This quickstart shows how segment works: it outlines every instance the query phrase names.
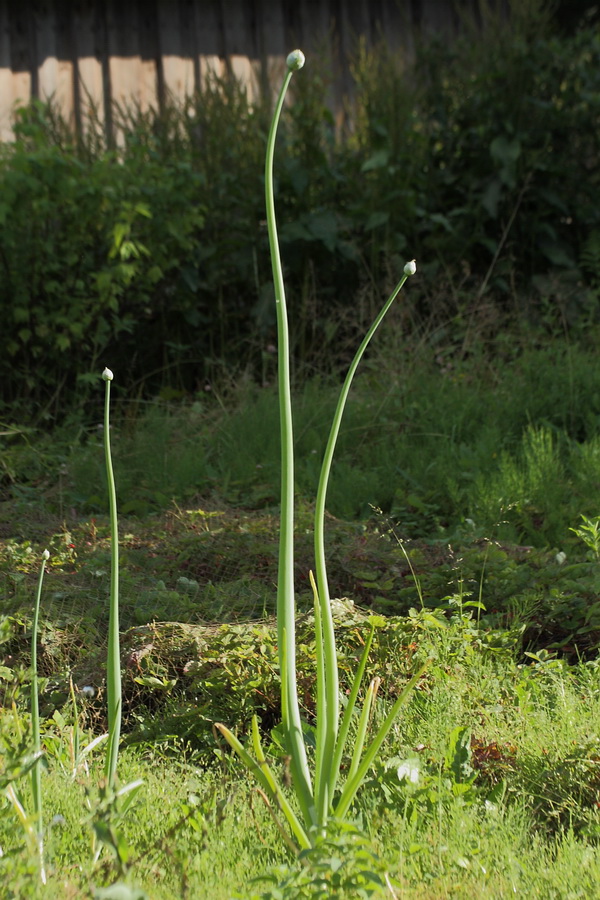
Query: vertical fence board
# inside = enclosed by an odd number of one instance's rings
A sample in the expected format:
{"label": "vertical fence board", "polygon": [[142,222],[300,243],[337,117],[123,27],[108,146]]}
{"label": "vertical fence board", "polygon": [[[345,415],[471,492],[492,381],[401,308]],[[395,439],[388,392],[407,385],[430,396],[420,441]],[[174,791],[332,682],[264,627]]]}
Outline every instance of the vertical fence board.
{"label": "vertical fence board", "polygon": [[74,7],[72,22],[73,44],[76,61],[75,80],[77,87],[77,101],[79,106],[77,120],[82,131],[86,134],[92,120],[98,123],[100,129],[105,127],[105,103],[103,69],[101,59],[101,46],[98,40],[98,32],[93,0],[83,0]]}
{"label": "vertical fence board", "polygon": [[[40,10],[41,14],[35,17],[32,24],[35,29],[35,44],[39,63],[37,67],[38,95],[42,101],[51,100],[64,119],[71,127],[75,124],[74,69],[75,63],[71,53],[64,52],[68,48],[68,23],[61,21],[60,11],[56,11],[53,4],[47,3]],[[59,34],[62,39],[61,43],[63,52],[59,51]]]}
{"label": "vertical fence board", "polygon": [[137,34],[133,24],[133,9],[132,4],[124,4],[124,8],[120,9],[116,2],[107,4],[106,12],[106,21],[107,47],[109,63],[109,75],[112,101],[120,107],[138,102],[140,87],[141,61],[138,50]]}
{"label": "vertical fence board", "polygon": [[185,55],[184,48],[185,40],[183,35],[182,26],[187,28],[187,22],[181,20],[181,9],[177,1],[170,4],[159,3],[158,12],[158,28],[160,57],[166,97],[180,104],[184,101],[186,96],[193,94],[195,88],[194,61],[191,55]]}
{"label": "vertical fence board", "polygon": [[10,35],[6,22],[2,22],[0,29],[0,97],[2,101],[0,105],[0,140],[4,142],[11,139],[13,133],[12,126],[13,82],[13,72],[11,64]]}
{"label": "vertical fence board", "polygon": [[12,74],[12,88],[7,98],[11,109],[15,104],[20,105],[28,103],[32,95],[37,95],[37,70],[34,65],[35,55],[35,30],[31,27],[32,21],[25,13],[24,6],[15,7],[9,6],[7,10],[10,59]]}
{"label": "vertical fence board", "polygon": [[223,32],[227,58],[232,74],[245,85],[250,99],[254,99],[260,87],[260,82],[257,77],[256,62],[259,58],[259,49],[256,33],[256,15],[258,3],[245,0],[232,0],[232,2],[223,5]]}
{"label": "vertical fence board", "polygon": [[211,79],[223,77],[225,70],[225,51],[224,47],[222,3],[217,0],[210,0],[204,3],[195,5],[194,29],[195,52],[194,57],[196,70],[199,74],[199,86],[201,90]]}

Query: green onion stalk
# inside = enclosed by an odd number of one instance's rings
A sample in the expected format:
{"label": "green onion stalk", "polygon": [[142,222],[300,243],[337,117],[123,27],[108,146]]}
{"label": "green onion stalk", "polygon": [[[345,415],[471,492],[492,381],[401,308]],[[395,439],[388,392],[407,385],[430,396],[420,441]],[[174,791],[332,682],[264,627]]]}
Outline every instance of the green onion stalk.
{"label": "green onion stalk", "polygon": [[37,640],[39,624],[39,615],[43,582],[46,563],[50,556],[49,550],[43,550],[36,594],[32,630],[31,657],[32,678],[31,685],[31,713],[33,748],[35,760],[31,773],[31,781],[33,802],[35,818],[35,832],[40,863],[41,881],[46,884],[44,858],[43,825],[42,791],[41,782],[41,747],[39,705],[37,655]]}
{"label": "green onion stalk", "polygon": [[110,596],[107,669],[108,745],[105,771],[106,778],[110,785],[114,785],[116,774],[121,725],[122,688],[121,683],[119,628],[119,557],[118,524],[115,481],[112,463],[110,441],[110,386],[113,379],[113,372],[106,367],[102,374],[105,384],[104,444],[109,501],[111,540],[111,559]]}
{"label": "green onion stalk", "polygon": [[261,746],[256,717],[252,729],[253,756],[225,725],[218,723],[216,727],[254,775],[270,810],[280,828],[279,813],[287,820],[294,845],[300,850],[310,847],[324,830],[331,815],[341,818],[347,813],[396,716],[425,667],[408,682],[365,751],[369,721],[379,682],[374,678],[366,692],[347,779],[341,791],[337,791],[340,766],[374,634],[374,624],[370,628],[341,723],[336,645],[324,551],[324,523],[327,486],[337,438],[352,380],[368,344],[409,276],[417,271],[414,260],[405,265],[403,275],[364,338],[349,369],[340,395],[324,457],[316,499],[314,534],[316,579],[309,573],[314,596],[317,677],[316,751],[313,780],[309,766],[300,713],[296,676],[294,564],[294,462],[289,339],[284,283],[278,240],[274,202],[273,167],[276,132],[288,87],[294,73],[304,65],[304,54],[298,49],[287,57],[287,71],[275,108],[267,142],[265,173],[266,214],[274,283],[278,334],[278,384],[280,411],[281,460],[281,512],[277,604],[278,651],[281,680],[282,725],[294,792],[301,816],[297,816],[270,768]]}
{"label": "green onion stalk", "polygon": [[279,663],[282,676],[282,722],[295,790],[305,821],[317,824],[298,701],[296,677],[294,562],[294,464],[293,429],[291,397],[289,335],[284,281],[278,241],[274,199],[273,170],[276,133],[287,90],[294,73],[304,65],[305,59],[301,51],[296,50],[287,57],[287,72],[277,102],[268,136],[265,169],[265,193],[267,224],[271,257],[277,318],[278,350],[278,391],[280,410],[281,470],[281,509],[277,599],[277,618]]}

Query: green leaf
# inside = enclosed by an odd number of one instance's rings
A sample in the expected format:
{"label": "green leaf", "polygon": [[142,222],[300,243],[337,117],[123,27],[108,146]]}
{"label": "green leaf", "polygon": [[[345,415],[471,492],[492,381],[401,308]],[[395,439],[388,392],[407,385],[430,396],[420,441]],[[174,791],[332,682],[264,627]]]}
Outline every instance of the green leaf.
{"label": "green leaf", "polygon": [[445,757],[445,765],[447,770],[452,774],[455,784],[460,785],[472,779],[473,773],[473,769],[471,763],[471,730],[467,727],[457,727],[452,731]]}
{"label": "green leaf", "polygon": [[565,245],[558,241],[553,240],[549,237],[544,236],[538,239],[538,245],[548,260],[555,266],[567,268],[574,268],[576,264],[574,259],[569,250]]}
{"label": "green leaf", "polygon": [[503,185],[499,178],[495,178],[488,184],[483,193],[481,199],[481,203],[485,210],[487,211],[491,218],[496,219],[498,214],[498,206],[502,195]]}
{"label": "green leaf", "polygon": [[371,214],[368,218],[365,224],[365,230],[368,231],[373,230],[378,227],[385,224],[389,221],[390,216],[388,212],[379,211]]}
{"label": "green leaf", "polygon": [[57,348],[61,351],[67,350],[71,345],[71,341],[68,335],[64,334],[57,334],[55,340],[55,344]]}
{"label": "green leaf", "polygon": [[361,172],[365,173],[371,171],[387,167],[389,163],[389,151],[385,150],[378,150],[362,165]]}
{"label": "green leaf", "polygon": [[510,141],[506,136],[502,135],[493,140],[490,145],[490,153],[494,161],[506,167],[512,166],[519,158],[521,154],[521,145],[520,141],[516,139]]}

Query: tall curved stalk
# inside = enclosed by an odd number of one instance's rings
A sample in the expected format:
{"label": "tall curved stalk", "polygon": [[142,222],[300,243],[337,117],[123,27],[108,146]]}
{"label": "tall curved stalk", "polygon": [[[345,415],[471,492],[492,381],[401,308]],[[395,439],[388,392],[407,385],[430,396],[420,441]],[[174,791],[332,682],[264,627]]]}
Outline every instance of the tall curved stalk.
{"label": "tall curved stalk", "polygon": [[[316,770],[319,774],[319,781],[316,787],[317,806],[319,821],[323,822],[327,816],[328,807],[331,802],[339,770],[339,757],[335,754],[339,717],[339,685],[335,637],[326,566],[324,533],[325,505],[330,472],[340,427],[351,385],[360,362],[369,343],[409,276],[417,270],[414,261],[406,264],[403,275],[367,332],[348,370],[338,401],[324,456],[318,485],[314,518],[314,545],[317,591],[321,614],[321,625],[323,633],[323,648],[325,660],[325,694],[322,708],[317,710],[317,719],[325,724],[319,732],[320,741],[317,745],[317,755]],[[337,766],[330,763],[329,769],[324,761],[337,759]],[[352,715],[352,707],[348,703],[347,714]]]}
{"label": "tall curved stalk", "polygon": [[279,812],[284,816],[294,838],[286,837],[286,841],[295,840],[298,849],[306,849],[326,827],[329,814],[345,815],[389,731],[398,712],[423,670],[414,676],[397,699],[391,711],[365,750],[371,709],[380,679],[374,679],[367,691],[359,722],[348,778],[339,796],[334,798],[341,762],[355,709],[373,636],[373,626],[368,634],[341,725],[339,721],[339,680],[334,629],[327,577],[324,544],[324,522],[327,487],[340,425],[353,378],[368,345],[406,280],[416,269],[414,261],[406,264],[402,277],[368,331],[355,356],[342,387],[323,461],[316,500],[314,535],[317,580],[310,574],[314,597],[317,677],[317,709],[315,775],[313,787],[301,722],[296,674],[295,600],[294,585],[294,459],[288,323],[283,275],[279,250],[274,202],[273,167],[276,132],[288,87],[294,72],[304,65],[304,55],[296,50],[287,58],[287,71],[276,105],[268,136],[265,171],[266,212],[275,294],[278,336],[278,376],[281,446],[281,506],[277,606],[278,651],[281,680],[281,703],[283,731],[295,795],[304,821],[299,821],[268,765],[260,743],[257,720],[253,720],[253,757],[228,728],[219,722],[215,726],[258,781],[261,793],[280,830]]}
{"label": "tall curved stalk", "polygon": [[40,871],[42,883],[46,884],[46,878],[44,858],[43,816],[41,777],[41,747],[38,684],[37,655],[37,643],[41,597],[46,563],[51,555],[47,549],[42,552],[42,560],[39,575],[34,610],[32,629],[31,660],[32,675],[31,688],[31,718],[34,756],[36,757],[31,774],[33,803],[35,818],[35,826],[37,845],[40,862]]}
{"label": "tall curved stalk", "polygon": [[280,669],[285,675],[285,716],[283,723],[293,780],[305,820],[315,820],[310,775],[302,729],[297,693],[296,670],[294,564],[294,458],[290,374],[289,334],[284,282],[278,240],[274,200],[273,167],[276,134],[287,90],[294,73],[304,65],[304,55],[299,51],[295,51],[287,57],[287,72],[279,94],[268,135],[265,168],[265,187],[266,215],[276,303],[278,342],[278,386],[280,413],[281,466],[281,509],[277,601],[278,648]]}
{"label": "tall curved stalk", "polygon": [[114,784],[116,773],[121,726],[121,696],[122,692],[121,681],[119,630],[119,552],[116,489],[111,455],[110,436],[110,386],[113,379],[113,372],[106,367],[102,374],[105,384],[104,443],[109,501],[111,537],[111,558],[110,599],[107,670],[108,745],[105,774],[110,785]]}

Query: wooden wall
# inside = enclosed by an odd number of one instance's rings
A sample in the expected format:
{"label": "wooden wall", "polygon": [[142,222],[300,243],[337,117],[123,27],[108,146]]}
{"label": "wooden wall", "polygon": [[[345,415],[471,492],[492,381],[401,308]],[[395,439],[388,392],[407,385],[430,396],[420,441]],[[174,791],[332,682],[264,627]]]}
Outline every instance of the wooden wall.
{"label": "wooden wall", "polygon": [[[200,88],[209,73],[223,74],[228,67],[247,84],[250,92],[258,90],[262,80],[282,71],[286,53],[298,45],[309,55],[311,51],[330,54],[337,67],[333,104],[338,103],[350,84],[348,61],[360,34],[372,42],[383,36],[397,52],[410,53],[416,30],[454,29],[457,23],[453,0],[0,0],[0,140],[11,140],[13,107],[27,103],[31,98],[53,99],[73,127],[83,128],[91,106],[110,129],[113,103],[159,108],[169,94],[178,100]],[[461,0],[462,7],[477,7],[477,0]]]}

